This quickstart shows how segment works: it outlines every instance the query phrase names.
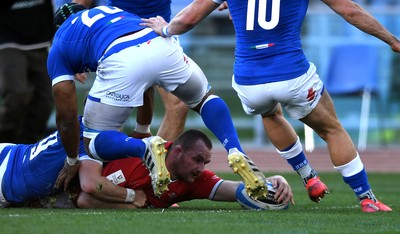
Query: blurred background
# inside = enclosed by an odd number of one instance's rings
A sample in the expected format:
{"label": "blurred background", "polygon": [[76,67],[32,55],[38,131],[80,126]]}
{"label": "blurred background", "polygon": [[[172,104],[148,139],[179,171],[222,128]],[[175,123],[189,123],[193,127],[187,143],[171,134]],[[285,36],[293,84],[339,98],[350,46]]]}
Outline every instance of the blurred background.
{"label": "blurred background", "polygon": [[[307,15],[303,24],[303,46],[309,60],[317,66],[317,71],[327,88],[332,94],[339,118],[357,146],[363,133],[360,128],[365,130],[366,148],[396,148],[400,146],[400,54],[394,54],[387,45],[374,37],[365,34],[347,23],[319,0],[311,0]],[[232,69],[234,60],[234,49],[235,43],[234,30],[226,11],[222,12],[215,11],[199,25],[188,33],[179,37],[186,53],[202,68],[215,92],[227,102],[242,143],[251,144],[255,146],[272,147],[269,141],[266,137],[259,117],[247,116],[243,111],[239,100],[231,86]],[[360,4],[383,24],[387,29],[400,38],[400,0],[357,0]],[[216,141],[212,134],[204,126],[200,117],[192,111],[187,118],[186,128],[197,128],[203,130]],[[163,107],[160,98],[156,95],[155,114],[152,125],[152,134],[156,133],[164,113]],[[191,1],[189,0],[172,0],[173,16]],[[297,131],[304,142],[304,127],[302,123],[288,118]],[[82,99],[85,92],[90,88],[92,79],[83,85],[77,84]],[[128,131],[133,128],[136,121],[136,112],[134,111],[124,130]],[[325,143],[314,134],[315,140],[315,147],[326,147]],[[55,119],[53,114],[49,121],[49,128],[55,128]],[[347,83],[351,86],[349,90],[344,90]],[[334,78],[341,77],[341,82]],[[339,84],[331,82],[336,80]]]}

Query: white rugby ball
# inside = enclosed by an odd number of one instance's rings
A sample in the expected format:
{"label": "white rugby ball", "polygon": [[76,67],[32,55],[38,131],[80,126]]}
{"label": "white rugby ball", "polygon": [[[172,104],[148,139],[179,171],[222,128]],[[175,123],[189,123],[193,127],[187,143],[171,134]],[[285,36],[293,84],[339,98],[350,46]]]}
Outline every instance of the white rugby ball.
{"label": "white rugby ball", "polygon": [[267,197],[264,197],[256,199],[256,200],[248,196],[247,192],[244,188],[237,192],[237,200],[241,205],[244,208],[254,210],[278,210],[287,209],[289,205],[289,202],[288,204],[278,203],[274,197],[276,191],[271,182],[267,181],[266,184],[268,189],[268,193]]}
{"label": "white rugby ball", "polygon": [[271,182],[267,181],[268,194],[267,197],[258,198],[257,200],[266,204],[265,207],[266,210],[276,210],[287,209],[289,205],[289,203],[285,204],[281,203],[278,203],[276,199],[274,198],[276,191]]}

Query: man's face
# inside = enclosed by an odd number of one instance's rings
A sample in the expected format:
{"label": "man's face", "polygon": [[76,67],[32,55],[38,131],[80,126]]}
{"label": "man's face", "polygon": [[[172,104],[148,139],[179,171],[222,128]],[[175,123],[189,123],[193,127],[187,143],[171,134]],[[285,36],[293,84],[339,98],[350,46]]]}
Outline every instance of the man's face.
{"label": "man's face", "polygon": [[181,154],[180,154],[175,162],[175,167],[176,171],[174,176],[181,180],[191,183],[193,183],[198,176],[204,171],[206,164],[210,162],[211,158],[211,151],[207,148],[203,142],[199,140],[189,149],[183,150]]}

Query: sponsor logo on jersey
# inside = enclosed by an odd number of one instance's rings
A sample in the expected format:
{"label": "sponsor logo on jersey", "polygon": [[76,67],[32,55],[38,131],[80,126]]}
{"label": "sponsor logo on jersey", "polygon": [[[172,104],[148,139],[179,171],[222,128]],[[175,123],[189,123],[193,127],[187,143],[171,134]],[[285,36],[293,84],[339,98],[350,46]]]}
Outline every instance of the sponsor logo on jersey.
{"label": "sponsor logo on jersey", "polygon": [[123,170],[119,170],[107,176],[106,178],[112,182],[113,184],[117,185],[126,181],[126,180],[122,171]]}

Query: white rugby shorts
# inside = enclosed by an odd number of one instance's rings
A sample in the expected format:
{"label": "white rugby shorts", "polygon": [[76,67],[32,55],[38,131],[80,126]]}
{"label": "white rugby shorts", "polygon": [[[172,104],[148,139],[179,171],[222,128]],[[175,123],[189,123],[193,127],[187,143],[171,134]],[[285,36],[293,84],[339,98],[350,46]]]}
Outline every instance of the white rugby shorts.
{"label": "white rugby shorts", "polygon": [[290,117],[294,119],[301,119],[308,115],[316,106],[320,99],[324,89],[323,83],[316,72],[316,68],[314,64],[310,62],[310,67],[306,73],[301,76],[294,79],[284,81],[253,85],[240,85],[236,83],[234,77],[232,79],[232,85],[240,99],[244,110],[249,115],[255,115],[259,114],[264,115],[273,114],[276,110],[279,102],[283,106]]}
{"label": "white rugby shorts", "polygon": [[172,37],[168,38],[156,37],[147,42],[142,43],[136,46],[131,46],[109,56],[105,59],[100,61],[96,73],[96,77],[93,85],[89,92],[89,95],[100,100],[100,102],[108,105],[124,107],[136,107],[143,105],[143,92],[154,84],[156,84],[170,92],[175,89],[178,85],[186,82],[189,78],[192,72],[191,68],[187,63],[182,49],[178,41]]}
{"label": "white rugby shorts", "polygon": [[[202,71],[195,62],[184,54],[177,38],[173,37],[167,38],[157,37],[149,41],[136,46],[131,46],[111,55],[100,61],[93,86],[90,90],[84,113],[84,123],[85,127],[84,136],[91,138],[99,132],[106,130],[119,130],[127,119],[132,111],[133,107],[143,106],[143,92],[153,85],[157,85],[174,94],[191,108],[200,103],[202,99],[210,88],[207,79]],[[116,40],[125,40],[123,38]]]}

